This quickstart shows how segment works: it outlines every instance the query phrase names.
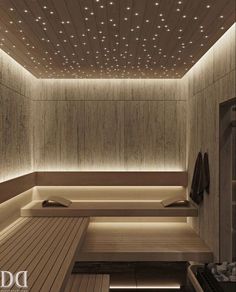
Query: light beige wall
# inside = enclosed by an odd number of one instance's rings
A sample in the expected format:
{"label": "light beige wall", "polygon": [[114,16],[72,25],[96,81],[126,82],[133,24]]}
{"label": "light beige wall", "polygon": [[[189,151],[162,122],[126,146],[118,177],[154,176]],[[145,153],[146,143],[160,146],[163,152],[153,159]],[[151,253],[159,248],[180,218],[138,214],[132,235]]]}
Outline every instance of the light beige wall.
{"label": "light beige wall", "polygon": [[0,204],[0,231],[17,219],[20,217],[20,212],[21,208],[31,202],[33,197],[33,189],[30,189],[5,202]]}
{"label": "light beige wall", "polygon": [[32,169],[31,136],[31,130],[30,113],[32,89],[33,83],[37,81],[32,75],[5,53],[0,49],[0,182],[8,179],[31,171]]}
{"label": "light beige wall", "polygon": [[34,135],[35,170],[163,170],[186,170],[186,104],[187,86],[179,80],[102,80],[39,80],[38,85],[38,96],[33,102],[34,107],[33,112],[35,122]]}
{"label": "light beige wall", "polygon": [[235,62],[235,37],[236,33],[234,24],[226,33],[203,57],[187,74],[181,81],[189,85],[189,96],[187,106],[188,117],[187,154],[188,158],[189,182],[191,184],[195,160],[198,152],[201,150],[203,152],[207,151],[209,155],[210,170],[211,178],[211,187],[209,195],[205,194],[204,201],[199,210],[199,219],[192,222],[194,227],[214,252],[216,260],[219,255],[219,104],[225,101],[236,97],[235,72],[236,67]]}

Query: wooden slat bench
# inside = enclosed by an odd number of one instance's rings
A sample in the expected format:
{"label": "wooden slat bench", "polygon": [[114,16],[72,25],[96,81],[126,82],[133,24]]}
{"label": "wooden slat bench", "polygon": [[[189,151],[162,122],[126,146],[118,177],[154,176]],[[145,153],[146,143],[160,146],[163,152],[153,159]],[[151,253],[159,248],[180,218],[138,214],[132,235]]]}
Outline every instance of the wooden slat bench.
{"label": "wooden slat bench", "polygon": [[[24,270],[28,271],[28,291],[38,292],[39,291],[49,292],[50,291],[55,292],[64,291],[66,285],[70,275],[78,250],[81,245],[89,223],[89,218],[72,217],[68,218],[62,218],[56,217],[52,218],[44,217],[29,217],[25,218],[20,218],[7,228],[0,233],[0,270],[9,271],[13,273]],[[10,290],[18,290],[17,286],[13,286]]]}
{"label": "wooden slat bench", "polygon": [[83,245],[79,251],[78,260],[81,262],[93,262],[102,261],[119,262],[124,261],[128,262],[147,261],[170,261],[168,262],[179,261],[212,262],[213,255],[210,249],[192,228],[187,223],[181,222],[151,222],[149,223],[143,222],[90,222]]}
{"label": "wooden slat bench", "polygon": [[66,287],[65,292],[109,292],[109,285],[110,279],[109,275],[105,274],[72,274],[69,279],[68,283]]}

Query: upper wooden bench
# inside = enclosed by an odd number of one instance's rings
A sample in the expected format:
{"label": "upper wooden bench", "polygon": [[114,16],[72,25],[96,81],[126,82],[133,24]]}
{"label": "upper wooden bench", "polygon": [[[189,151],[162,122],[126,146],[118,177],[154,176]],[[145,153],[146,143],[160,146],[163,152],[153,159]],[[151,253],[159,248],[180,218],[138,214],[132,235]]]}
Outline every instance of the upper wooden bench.
{"label": "upper wooden bench", "polygon": [[143,200],[139,201],[129,201],[125,200],[115,201],[98,201],[89,200],[85,201],[73,201],[70,207],[42,207],[42,201],[33,201],[21,208],[21,216],[39,216],[46,217],[61,216],[61,217],[92,216],[98,217],[99,216],[149,216],[174,217],[194,217],[198,216],[198,209],[191,204],[190,202],[188,206],[177,205],[166,207],[163,206],[160,201],[155,200],[147,201]]}
{"label": "upper wooden bench", "polygon": [[[20,218],[0,233],[0,270],[9,271],[13,273],[24,270],[28,271],[28,290],[33,292],[42,291],[50,291],[55,292],[64,291],[66,285],[72,270],[76,256],[84,238],[89,222],[89,218],[69,217],[60,218],[56,217],[50,218],[45,217],[41,218],[33,217],[35,218],[28,217],[26,218]],[[10,291],[19,289],[14,286]]]}

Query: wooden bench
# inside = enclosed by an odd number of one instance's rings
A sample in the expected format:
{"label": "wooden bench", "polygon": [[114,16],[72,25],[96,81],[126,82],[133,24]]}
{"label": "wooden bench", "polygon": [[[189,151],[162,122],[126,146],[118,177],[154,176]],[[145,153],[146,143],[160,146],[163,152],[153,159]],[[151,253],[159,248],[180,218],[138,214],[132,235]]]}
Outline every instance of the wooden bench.
{"label": "wooden bench", "polygon": [[128,262],[145,261],[184,261],[207,262],[213,261],[213,255],[210,249],[204,242],[188,224],[183,222],[151,222],[149,223],[143,222],[90,222],[83,245],[79,251],[77,260],[91,262],[102,261],[119,262],[124,261]]}
{"label": "wooden bench", "polygon": [[[64,291],[66,285],[72,270],[76,256],[84,238],[89,222],[89,218],[72,217],[68,218],[61,218],[55,217],[51,218],[43,217],[31,217],[23,218],[21,217],[5,229],[0,234],[0,270],[9,271],[13,273],[24,270],[28,271],[28,290],[33,292],[42,291],[46,292],[50,291],[55,292]],[[19,289],[15,286],[12,286],[10,291]]]}
{"label": "wooden bench", "polygon": [[105,274],[72,274],[70,277],[66,287],[65,292],[109,292],[110,279],[109,275]]}
{"label": "wooden bench", "polygon": [[43,208],[42,205],[42,201],[33,201],[21,208],[21,216],[42,216],[51,217],[56,216],[65,217],[88,216],[92,217],[105,216],[105,217],[112,216],[125,216],[130,217],[135,216],[144,217],[146,216],[151,217],[194,217],[198,216],[198,209],[190,203],[186,206],[181,205],[177,206],[163,207],[160,201],[156,200],[141,200],[137,201],[133,200],[109,200],[111,201],[105,200],[97,201],[89,200],[81,200],[79,201],[72,201],[71,206],[67,208],[63,207],[59,207],[55,208],[51,207]]}

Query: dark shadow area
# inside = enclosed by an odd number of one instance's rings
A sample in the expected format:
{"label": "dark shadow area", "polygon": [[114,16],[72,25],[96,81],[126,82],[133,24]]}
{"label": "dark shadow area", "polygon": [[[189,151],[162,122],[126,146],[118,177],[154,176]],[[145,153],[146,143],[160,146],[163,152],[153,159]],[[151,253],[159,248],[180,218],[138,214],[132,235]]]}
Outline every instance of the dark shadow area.
{"label": "dark shadow area", "polygon": [[73,269],[73,273],[110,274],[110,291],[122,292],[129,291],[133,291],[137,290],[141,292],[144,291],[174,291],[192,291],[187,280],[187,268],[189,264],[186,262],[119,262],[76,262]]}

